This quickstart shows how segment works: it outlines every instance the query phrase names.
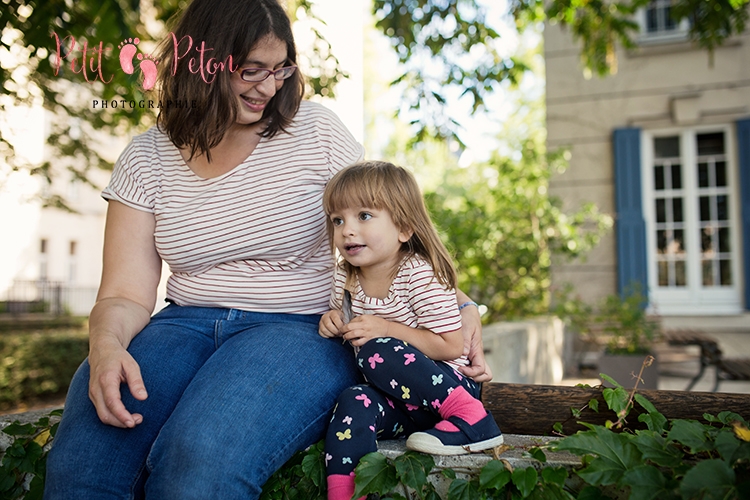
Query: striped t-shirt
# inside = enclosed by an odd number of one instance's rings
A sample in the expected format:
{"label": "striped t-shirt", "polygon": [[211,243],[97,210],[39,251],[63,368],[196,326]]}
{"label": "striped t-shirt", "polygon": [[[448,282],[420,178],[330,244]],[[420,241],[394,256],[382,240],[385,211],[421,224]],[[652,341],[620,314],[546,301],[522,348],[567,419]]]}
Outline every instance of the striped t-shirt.
{"label": "striped t-shirt", "polygon": [[[351,309],[354,317],[366,314],[373,315],[414,328],[420,328],[429,330],[436,334],[442,334],[460,329],[462,325],[455,290],[447,290],[438,281],[430,264],[417,254],[403,261],[391,285],[386,298],[382,299],[367,296],[356,279],[351,294]],[[337,266],[329,305],[331,310],[341,310],[346,279],[346,272],[341,266]],[[452,365],[468,365],[466,356],[448,363]]]}
{"label": "striped t-shirt", "polygon": [[364,151],[335,114],[320,104],[303,101],[294,121],[282,132],[271,138],[262,138],[250,156],[233,170],[215,178],[203,179],[193,173],[167,135],[156,127],[135,138],[117,160],[110,183],[102,195],[105,199],[119,201],[132,208],[153,213],[156,221],[155,244],[160,257],[170,265],[171,274],[167,283],[167,298],[180,305],[235,308],[248,311],[308,314],[320,314],[327,311],[333,266],[327,236],[321,199],[326,182],[340,169],[361,159]]}

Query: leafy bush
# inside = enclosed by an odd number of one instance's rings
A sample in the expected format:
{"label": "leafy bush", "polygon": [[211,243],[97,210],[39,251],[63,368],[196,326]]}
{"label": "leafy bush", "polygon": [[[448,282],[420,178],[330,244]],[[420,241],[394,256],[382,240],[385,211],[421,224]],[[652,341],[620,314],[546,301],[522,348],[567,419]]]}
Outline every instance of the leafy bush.
{"label": "leafy bush", "polygon": [[60,330],[0,334],[0,409],[7,409],[17,406],[21,403],[43,397],[64,394],[73,375],[88,353],[88,337],[85,329],[66,329]]}

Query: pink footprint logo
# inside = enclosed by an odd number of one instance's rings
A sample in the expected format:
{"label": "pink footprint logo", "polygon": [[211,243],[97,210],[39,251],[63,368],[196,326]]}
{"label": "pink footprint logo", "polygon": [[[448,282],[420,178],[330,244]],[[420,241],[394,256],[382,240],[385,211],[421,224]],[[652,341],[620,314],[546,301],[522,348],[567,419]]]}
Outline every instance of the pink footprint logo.
{"label": "pink footprint logo", "polygon": [[119,59],[121,67],[126,74],[133,74],[135,70],[133,63],[134,56],[139,60],[139,67],[144,77],[142,86],[144,90],[150,90],[154,86],[157,76],[157,61],[149,55],[145,55],[137,52],[137,46],[140,42],[139,38],[132,38],[124,39],[118,46],[119,51]]}

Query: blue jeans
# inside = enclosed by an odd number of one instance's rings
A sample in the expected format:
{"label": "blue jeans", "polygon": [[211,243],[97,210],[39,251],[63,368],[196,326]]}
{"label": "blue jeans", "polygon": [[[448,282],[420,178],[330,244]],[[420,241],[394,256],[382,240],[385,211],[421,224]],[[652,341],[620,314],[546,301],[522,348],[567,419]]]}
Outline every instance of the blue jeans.
{"label": "blue jeans", "polygon": [[150,323],[132,341],[128,350],[139,364],[150,397],[137,402],[123,385],[122,398],[127,410],[143,414],[143,422],[131,430],[102,425],[88,396],[89,365],[85,360],[72,380],[66,402],[64,414],[48,459],[45,500],[130,499],[257,499],[266,480],[295,453],[322,438],[338,393],[358,380],[352,350],[339,340],[321,338],[317,332],[319,316],[253,313],[230,309],[168,306],[153,317]]}

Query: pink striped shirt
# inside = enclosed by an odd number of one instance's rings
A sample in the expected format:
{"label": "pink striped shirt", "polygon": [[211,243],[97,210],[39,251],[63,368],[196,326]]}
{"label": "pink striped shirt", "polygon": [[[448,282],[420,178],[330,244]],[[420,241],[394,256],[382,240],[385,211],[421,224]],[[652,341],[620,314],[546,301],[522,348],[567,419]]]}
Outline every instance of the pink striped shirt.
{"label": "pink striped shirt", "polygon": [[[414,328],[428,329],[437,335],[460,329],[462,325],[455,290],[447,290],[437,280],[433,269],[429,263],[419,256],[412,256],[404,261],[392,283],[386,298],[382,299],[369,297],[365,294],[357,279],[352,295],[352,316],[370,314]],[[337,266],[329,305],[332,310],[341,310],[346,277],[345,272],[341,267]],[[448,363],[454,366],[468,364],[467,358],[463,357]]]}
{"label": "pink striped shirt", "polygon": [[234,308],[251,311],[308,314],[320,314],[327,311],[333,262],[329,249],[321,200],[325,184],[340,169],[361,159],[364,151],[334,113],[320,104],[304,101],[288,130],[270,139],[263,138],[248,158],[228,173],[211,179],[200,178],[192,172],[166,134],[155,127],[134,138],[117,161],[109,186],[101,193],[105,199],[118,201],[133,208],[153,213],[156,220],[155,238],[156,250],[172,271],[167,283],[167,297],[180,305]]}

